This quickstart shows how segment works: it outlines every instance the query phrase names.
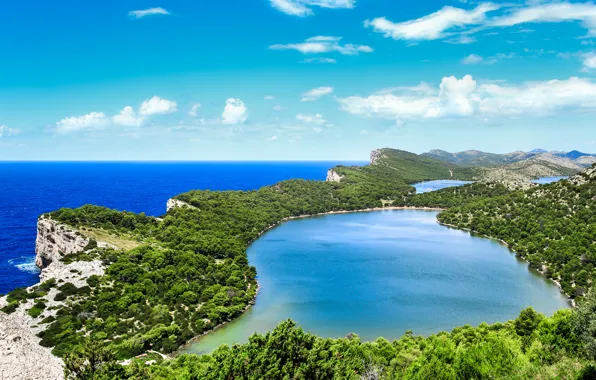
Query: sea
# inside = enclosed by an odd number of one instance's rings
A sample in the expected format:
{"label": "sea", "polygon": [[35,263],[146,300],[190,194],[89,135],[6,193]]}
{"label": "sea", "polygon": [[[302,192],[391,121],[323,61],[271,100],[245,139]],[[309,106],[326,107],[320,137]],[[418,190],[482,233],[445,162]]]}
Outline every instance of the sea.
{"label": "sea", "polygon": [[318,162],[0,162],[0,294],[5,294],[18,287],[30,286],[38,282],[39,270],[34,264],[35,254],[36,222],[40,214],[64,207],[77,207],[87,204],[92,204],[156,216],[164,214],[167,199],[178,194],[195,189],[226,190],[252,190],[287,179],[299,178],[317,180],[324,180],[328,169],[336,165],[361,165],[366,163],[359,161],[346,161]]}

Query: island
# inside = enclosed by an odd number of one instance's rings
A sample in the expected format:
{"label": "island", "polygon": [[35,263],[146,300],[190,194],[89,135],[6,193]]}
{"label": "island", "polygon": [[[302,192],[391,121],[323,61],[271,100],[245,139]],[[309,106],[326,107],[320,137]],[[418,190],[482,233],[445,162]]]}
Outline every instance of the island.
{"label": "island", "polygon": [[[88,205],[75,209],[62,209],[39,216],[35,261],[42,269],[39,285],[17,289],[0,299],[0,353],[14,358],[5,376],[51,379],[58,378],[175,378],[323,379],[448,378],[550,378],[571,373],[588,378],[596,373],[593,360],[596,356],[596,297],[589,291],[595,275],[596,237],[596,164],[585,169],[556,158],[533,155],[496,163],[491,155],[488,163],[455,162],[452,156],[441,153],[419,155],[389,148],[372,151],[369,166],[339,166],[329,169],[326,181],[288,180],[253,191],[190,191],[168,200],[166,214],[159,218]],[[355,334],[332,340],[306,333],[289,320],[265,335],[254,335],[247,344],[221,348],[209,355],[173,355],[180,346],[240,316],[254,303],[258,293],[257,270],[247,260],[246,247],[264,232],[289,219],[328,213],[363,211],[390,208],[429,208],[445,210],[437,216],[440,223],[503,241],[531,267],[557,283],[578,308],[561,310],[549,318],[527,308],[516,320],[492,325],[466,326],[425,338],[410,332],[392,343],[382,338],[364,343]],[[416,195],[412,183],[440,179],[475,181],[463,186]],[[570,179],[540,186],[528,180],[543,175],[573,175]]]}

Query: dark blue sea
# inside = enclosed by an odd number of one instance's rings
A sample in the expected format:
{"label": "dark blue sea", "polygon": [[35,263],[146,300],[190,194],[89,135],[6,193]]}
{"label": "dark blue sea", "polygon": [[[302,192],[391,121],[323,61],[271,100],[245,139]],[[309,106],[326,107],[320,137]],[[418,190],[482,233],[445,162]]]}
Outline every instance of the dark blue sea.
{"label": "dark blue sea", "polygon": [[363,162],[190,162],[114,163],[5,163],[0,163],[0,294],[4,294],[17,287],[30,286],[38,281],[38,270],[34,264],[35,253],[36,221],[40,214],[63,207],[76,207],[86,204],[95,204],[126,211],[141,212],[156,216],[165,213],[166,199],[183,192],[194,189],[229,190],[251,190],[286,179],[299,178],[321,180],[325,179],[327,169],[338,164],[363,164]]}

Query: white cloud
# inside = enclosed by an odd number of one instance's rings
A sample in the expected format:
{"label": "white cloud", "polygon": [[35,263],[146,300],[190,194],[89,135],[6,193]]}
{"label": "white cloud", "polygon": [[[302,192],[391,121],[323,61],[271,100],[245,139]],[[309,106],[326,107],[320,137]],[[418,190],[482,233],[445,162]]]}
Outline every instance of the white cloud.
{"label": "white cloud", "polygon": [[491,26],[502,27],[518,25],[528,23],[561,22],[580,21],[589,31],[589,35],[596,35],[596,5],[592,3],[582,3],[557,2],[555,3],[540,3],[521,8],[514,8],[510,14],[492,20],[489,24]]}
{"label": "white cloud", "polygon": [[268,138],[267,137],[267,141],[273,141],[277,140],[277,136],[275,135],[272,136]]}
{"label": "white cloud", "polygon": [[418,96],[414,96],[410,93],[404,94],[376,94],[366,97],[350,97],[338,99],[342,110],[353,114],[399,120],[450,117],[493,116],[542,116],[566,110],[589,109],[596,109],[596,83],[584,78],[572,77],[566,80],[553,80],[541,82],[529,82],[518,85],[510,85],[499,83],[478,84],[469,74],[460,79],[452,76],[443,78],[439,87],[432,94],[422,93]]}
{"label": "white cloud", "polygon": [[515,57],[515,53],[503,54],[505,53],[499,53],[495,55],[488,57],[485,59],[481,56],[475,54],[471,54],[463,59],[460,63],[470,65],[478,64],[482,63],[491,65],[496,63],[501,60],[506,59],[510,59]]}
{"label": "white cloud", "polygon": [[200,103],[196,103],[192,105],[188,113],[189,115],[190,116],[195,117],[197,116],[199,111],[201,107],[201,105]]}
{"label": "white cloud", "polygon": [[585,71],[587,71],[591,70],[596,69],[596,54],[592,53],[586,53],[588,54],[583,54],[582,56],[583,62],[582,60],[584,72]]}
{"label": "white cloud", "polygon": [[322,125],[326,124],[326,120],[324,118],[321,114],[314,114],[316,115],[298,113],[296,116],[296,119],[301,122],[309,124]]}
{"label": "white cloud", "polygon": [[240,99],[228,98],[222,116],[222,123],[231,125],[236,124],[242,124],[247,120],[248,116],[248,112],[247,108],[243,102]]}
{"label": "white cloud", "polygon": [[327,64],[334,64],[337,62],[336,59],[321,57],[312,57],[314,58],[309,58],[302,61],[304,63],[308,63]]}
{"label": "white cloud", "polygon": [[333,93],[333,87],[321,87],[313,89],[312,89],[302,94],[302,98],[301,101],[303,102],[316,100],[321,97]]}
{"label": "white cloud", "polygon": [[74,116],[65,118],[56,123],[55,131],[59,133],[65,133],[78,131],[83,130],[94,130],[103,128],[109,124],[109,120],[103,112],[92,112],[82,116],[76,117]]}
{"label": "white cloud", "polygon": [[270,95],[266,95],[265,97],[264,95],[264,100],[274,100],[275,98],[275,96]]}
{"label": "white cloud", "polygon": [[287,109],[285,108],[280,105],[276,105],[271,108],[275,111],[279,111],[278,112]]}
{"label": "white cloud", "polygon": [[370,53],[374,51],[371,47],[366,45],[346,44],[340,44],[341,37],[325,36],[315,36],[308,39],[301,43],[285,44],[277,44],[269,46],[269,49],[276,50],[295,50],[305,54],[317,54],[333,52],[337,52],[343,55],[356,55],[360,53]]}
{"label": "white cloud", "polygon": [[455,28],[461,28],[472,25],[479,25],[486,22],[486,13],[499,9],[499,5],[488,3],[482,3],[474,9],[468,10],[447,6],[436,12],[426,16],[417,19],[399,23],[395,23],[383,17],[365,21],[365,27],[372,27],[374,31],[384,34],[385,37],[390,37],[397,40],[434,40],[443,38],[450,35]]}
{"label": "white cloud", "polygon": [[476,42],[477,40],[476,38],[468,35],[462,35],[454,38],[448,39],[444,41],[451,44],[470,44]]}
{"label": "white cloud", "polygon": [[125,126],[135,126],[137,127],[142,125],[145,120],[145,118],[141,116],[138,116],[131,106],[127,106],[117,115],[113,116],[112,120],[114,124]]}
{"label": "white cloud", "polygon": [[127,14],[131,17],[136,18],[140,18],[153,15],[169,15],[170,13],[166,10],[164,8],[158,7],[154,7],[156,8],[152,8],[141,10],[137,10],[131,11]]}
{"label": "white cloud", "polygon": [[21,133],[21,130],[19,129],[14,128],[10,128],[4,125],[0,125],[0,138],[7,137],[11,137]]}
{"label": "white cloud", "polygon": [[483,57],[480,56],[475,54],[470,54],[470,55],[464,58],[461,62],[463,64],[476,64],[480,63],[484,60]]}
{"label": "white cloud", "polygon": [[332,8],[353,8],[354,6],[355,0],[270,0],[271,5],[278,10],[287,14],[290,15],[302,17],[312,15],[314,14],[312,7]]}
{"label": "white cloud", "polygon": [[161,98],[157,96],[154,96],[150,99],[144,101],[141,105],[140,109],[139,114],[145,116],[161,114],[169,114],[177,111],[177,102]]}

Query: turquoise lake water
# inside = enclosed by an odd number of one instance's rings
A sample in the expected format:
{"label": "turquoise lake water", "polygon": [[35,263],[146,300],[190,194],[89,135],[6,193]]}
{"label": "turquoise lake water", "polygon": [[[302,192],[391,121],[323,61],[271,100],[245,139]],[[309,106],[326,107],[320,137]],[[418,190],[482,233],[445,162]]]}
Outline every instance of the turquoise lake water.
{"label": "turquoise lake water", "polygon": [[559,181],[560,180],[570,178],[567,176],[556,176],[552,177],[542,177],[532,181],[533,182],[539,184],[547,184]]}
{"label": "turquoise lake water", "polygon": [[329,215],[289,221],[268,232],[250,246],[247,253],[251,264],[256,266],[261,289],[255,305],[240,318],[204,337],[187,348],[185,352],[208,353],[220,345],[245,342],[252,333],[270,331],[282,320],[292,318],[306,330],[324,337],[342,337],[352,332],[357,334],[364,340],[373,340],[380,336],[390,339],[399,338],[406,330],[413,330],[415,334],[427,335],[465,324],[476,325],[484,321],[491,323],[515,318],[524,307],[531,306],[548,315],[569,305],[556,286],[530,270],[503,245],[493,240],[472,236],[468,233],[436,224],[436,212],[412,210],[390,210],[371,212]]}
{"label": "turquoise lake water", "polygon": [[448,180],[435,180],[433,181],[428,181],[412,184],[416,189],[416,193],[424,193],[439,190],[444,188],[462,186],[466,184],[473,183],[472,181]]}

